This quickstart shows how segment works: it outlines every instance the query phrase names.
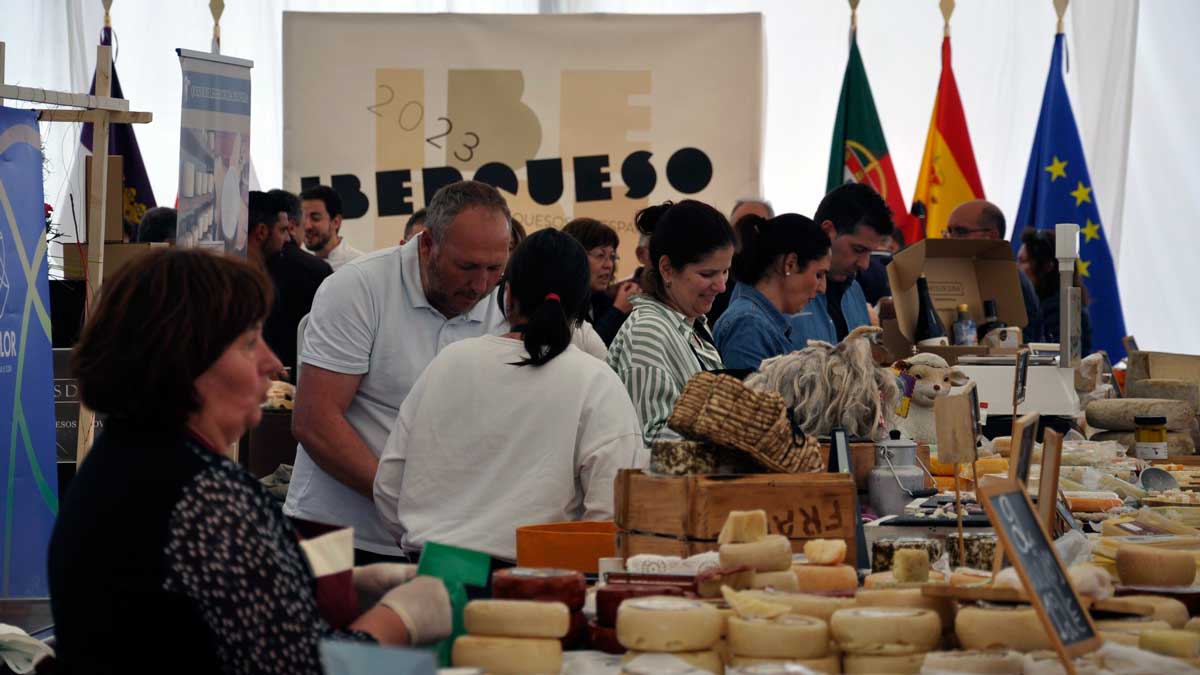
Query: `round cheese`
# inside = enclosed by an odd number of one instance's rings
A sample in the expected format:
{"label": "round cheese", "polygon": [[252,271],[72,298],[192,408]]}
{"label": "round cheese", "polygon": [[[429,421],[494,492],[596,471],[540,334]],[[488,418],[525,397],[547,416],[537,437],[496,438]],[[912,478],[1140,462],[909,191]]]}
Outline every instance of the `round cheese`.
{"label": "round cheese", "polygon": [[1170,624],[1165,621],[1154,619],[1148,617],[1117,619],[1109,619],[1093,620],[1097,630],[1113,633],[1139,634],[1148,630],[1171,630]]}
{"label": "round cheese", "polygon": [[954,601],[950,598],[925,596],[919,588],[903,589],[862,589],[856,594],[855,601],[856,605],[862,607],[893,607],[927,609],[937,613],[941,622],[943,631],[953,630],[954,620]]}
{"label": "round cheese", "polygon": [[835,611],[856,606],[855,597],[851,596],[844,597],[775,591],[769,590],[745,592],[751,596],[769,603],[788,606],[787,613],[813,617],[827,622]]}
{"label": "round cheese", "polygon": [[891,570],[884,572],[879,572],[870,574],[865,577],[863,583],[863,588],[886,588],[907,587],[920,587],[930,582],[935,583],[940,583],[945,581],[945,574],[935,570],[930,570],[928,574],[928,582],[899,582]]}
{"label": "round cheese", "polygon": [[737,668],[738,675],[795,675],[799,671],[793,666],[801,666],[817,673],[838,674],[842,672],[841,665],[841,656],[834,651],[826,656],[812,659],[781,659],[754,657],[733,656],[729,664],[733,668]]}
{"label": "round cheese", "polygon": [[988,607],[966,606],[959,608],[955,618],[955,631],[962,649],[969,650],[1011,649],[1022,652],[1029,652],[1041,649],[1051,649],[1052,645],[1035,610],[1027,605],[1015,606],[996,606]]}
{"label": "round cheese", "polygon": [[895,580],[900,583],[913,582],[923,583],[929,581],[930,561],[927,551],[920,549],[899,549],[894,553],[892,570]]}
{"label": "round cheese", "polygon": [[720,636],[721,624],[721,615],[713,606],[697,601],[665,596],[652,596],[628,600],[619,606],[616,624],[617,636],[621,644],[628,649],[652,652],[684,652],[710,649]]}
{"label": "round cheese", "polygon": [[729,622],[729,643],[731,652],[738,656],[777,658],[816,658],[826,656],[828,649],[829,636],[827,624],[822,620],[800,615],[786,615],[774,620],[732,618]]}
{"label": "round cheese", "polygon": [[634,651],[628,651],[622,659],[622,670],[628,675],[655,675],[666,672],[681,672],[678,668],[688,667],[719,675],[724,673],[724,664],[718,652],[714,650],[701,650],[703,651],[664,653],[653,653]]}
{"label": "round cheese", "polygon": [[759,540],[748,543],[732,543],[720,545],[719,550],[721,568],[731,568],[745,566],[752,568],[757,572],[770,572],[790,569],[792,561],[792,548],[789,540],[784,535],[769,535]]}
{"label": "round cheese", "polygon": [[921,672],[925,656],[924,653],[897,655],[871,655],[846,653],[843,658],[843,673],[854,674],[917,674]]}
{"label": "round cheese", "polygon": [[994,651],[959,651],[931,652],[925,655],[923,670],[931,672],[941,672],[980,675],[1021,675],[1024,671],[1024,659],[1020,654],[1006,650]]}
{"label": "round cheese", "polygon": [[858,587],[858,574],[852,566],[843,564],[830,566],[805,564],[797,564],[792,567],[792,571],[797,579],[798,591],[806,593],[854,593]]}
{"label": "round cheese", "polygon": [[1147,586],[1154,587],[1187,586],[1192,585],[1196,575],[1196,564],[1193,552],[1162,549],[1136,544],[1123,544],[1118,547],[1116,558],[1116,567],[1121,584],[1125,586]]}
{"label": "round cheese", "polygon": [[1142,649],[1178,658],[1200,658],[1200,634],[1191,631],[1181,630],[1148,630],[1140,633],[1138,646]]}
{"label": "round cheese", "polygon": [[464,607],[463,620],[468,634],[501,637],[562,638],[568,634],[571,621],[570,613],[563,603],[542,602],[523,600],[473,600]]}
{"label": "round cheese", "polygon": [[575,571],[558,569],[516,567],[494,571],[492,578],[492,596],[496,599],[508,599],[535,600],[549,602],[561,602],[566,605],[570,611],[582,610],[586,597],[586,581],[583,574]]}
{"label": "round cheese", "polygon": [[661,584],[619,583],[610,583],[597,589],[595,598],[596,602],[596,619],[599,626],[615,627],[618,606],[627,599],[654,595],[683,596],[683,591],[681,587]]}
{"label": "round cheese", "polygon": [[816,539],[805,542],[804,547],[804,553],[807,563],[817,565],[838,565],[844,562],[847,550],[846,541],[839,539]]}
{"label": "round cheese", "polygon": [[940,643],[942,625],[939,616],[931,610],[915,608],[877,607],[857,607],[836,611],[830,619],[830,629],[841,650],[850,654],[898,655],[929,652]]}
{"label": "round cheese", "polygon": [[755,572],[752,588],[757,589],[763,589],[770,588],[781,591],[794,592],[799,591],[799,587],[797,577],[789,567],[789,569],[775,572]]}
{"label": "round cheese", "polygon": [[1187,630],[1196,632],[1200,632],[1200,617],[1196,617],[1188,620],[1184,627],[1186,631]]}
{"label": "round cheese", "polygon": [[589,645],[592,649],[604,652],[610,654],[623,654],[627,650],[622,646],[617,638],[615,628],[606,627],[600,625],[594,621],[588,621],[588,641]]}
{"label": "round cheese", "polygon": [[480,667],[491,675],[521,675],[541,673],[559,673],[562,669],[562,651],[560,641],[551,639],[510,638],[466,635],[461,635],[455,641],[452,648],[452,662],[455,667]]}
{"label": "round cheese", "polygon": [[1189,623],[1189,615],[1187,607],[1184,603],[1176,599],[1162,596],[1150,595],[1126,595],[1119,599],[1135,602],[1152,607],[1154,611],[1150,618],[1165,621],[1174,629],[1182,629]]}

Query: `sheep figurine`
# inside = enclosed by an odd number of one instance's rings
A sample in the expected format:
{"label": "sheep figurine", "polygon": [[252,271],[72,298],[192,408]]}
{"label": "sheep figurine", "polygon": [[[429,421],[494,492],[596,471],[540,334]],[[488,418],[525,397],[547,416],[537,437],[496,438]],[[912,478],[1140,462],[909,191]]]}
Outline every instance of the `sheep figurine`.
{"label": "sheep figurine", "polygon": [[933,408],[935,399],[949,394],[952,386],[965,386],[970,382],[969,377],[956,367],[952,369],[942,357],[929,353],[921,353],[896,362],[892,367],[901,373],[913,377],[915,381],[906,417],[893,415],[890,428],[899,430],[904,436],[918,442],[937,443]]}

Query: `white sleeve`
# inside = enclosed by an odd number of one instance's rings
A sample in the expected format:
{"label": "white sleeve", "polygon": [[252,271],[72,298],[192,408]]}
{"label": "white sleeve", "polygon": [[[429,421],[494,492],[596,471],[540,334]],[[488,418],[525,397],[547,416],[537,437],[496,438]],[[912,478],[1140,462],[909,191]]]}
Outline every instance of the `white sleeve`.
{"label": "white sleeve", "polygon": [[586,353],[602,361],[607,361],[608,355],[608,350],[602,339],[590,323],[586,321],[573,329],[571,343]]}
{"label": "white sleeve", "polygon": [[358,375],[368,372],[375,333],[376,309],[371,291],[359,268],[351,267],[329,276],[322,284],[315,295],[304,336],[301,352],[303,363],[340,373]]}
{"label": "white sleeve", "polygon": [[595,394],[589,397],[588,409],[580,422],[579,445],[577,449],[577,467],[579,483],[583,490],[583,520],[612,520],[614,512],[614,485],[618,471],[627,468],[644,468],[648,461],[636,412],[621,382],[612,371],[605,371],[594,389]]}
{"label": "white sleeve", "polygon": [[400,520],[398,502],[404,476],[407,445],[412,421],[424,392],[424,378],[422,375],[417,381],[402,404],[380,457],[373,487],[373,495],[376,508],[385,526],[399,545],[405,530]]}

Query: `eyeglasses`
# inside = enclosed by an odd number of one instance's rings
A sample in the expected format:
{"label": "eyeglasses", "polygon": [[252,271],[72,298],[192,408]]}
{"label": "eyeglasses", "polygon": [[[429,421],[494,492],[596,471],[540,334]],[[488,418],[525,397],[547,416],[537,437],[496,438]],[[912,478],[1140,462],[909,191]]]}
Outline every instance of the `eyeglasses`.
{"label": "eyeglasses", "polygon": [[588,252],[589,257],[599,262],[610,261],[615,265],[620,261],[619,255],[615,252],[607,252],[601,249],[594,249]]}

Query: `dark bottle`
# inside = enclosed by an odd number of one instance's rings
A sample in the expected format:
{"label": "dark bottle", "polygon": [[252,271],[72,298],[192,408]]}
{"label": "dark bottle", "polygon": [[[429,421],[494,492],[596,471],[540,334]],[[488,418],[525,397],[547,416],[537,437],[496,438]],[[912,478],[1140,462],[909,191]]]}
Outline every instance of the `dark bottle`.
{"label": "dark bottle", "polygon": [[985,336],[993,330],[1001,328],[1006,328],[1007,324],[999,320],[996,300],[990,299],[984,301],[984,322],[979,326],[978,333],[978,340],[982,343]]}
{"label": "dark bottle", "polygon": [[926,277],[922,274],[917,281],[918,301],[918,313],[915,338],[918,345],[926,346],[947,345],[948,341],[945,328],[934,307],[929,291]]}

